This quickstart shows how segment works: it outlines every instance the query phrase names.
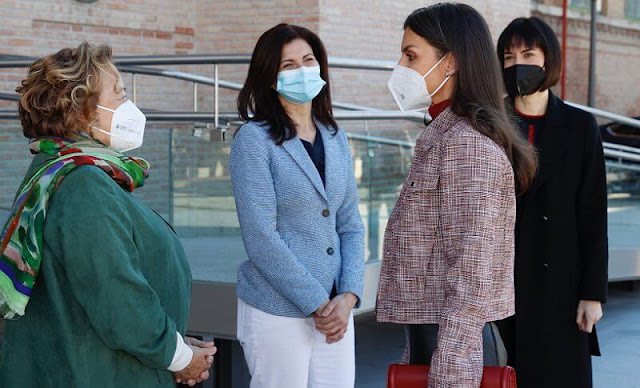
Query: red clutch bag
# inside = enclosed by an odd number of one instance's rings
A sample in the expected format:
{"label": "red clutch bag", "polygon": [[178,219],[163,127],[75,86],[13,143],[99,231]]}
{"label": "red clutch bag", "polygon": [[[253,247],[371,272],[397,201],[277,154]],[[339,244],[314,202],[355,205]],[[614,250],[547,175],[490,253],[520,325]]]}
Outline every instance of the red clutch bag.
{"label": "red clutch bag", "polygon": [[[427,387],[429,369],[429,365],[407,365],[391,364],[388,370],[387,381],[387,388],[423,388]],[[484,370],[480,388],[517,388],[515,369],[508,367],[485,367]]]}

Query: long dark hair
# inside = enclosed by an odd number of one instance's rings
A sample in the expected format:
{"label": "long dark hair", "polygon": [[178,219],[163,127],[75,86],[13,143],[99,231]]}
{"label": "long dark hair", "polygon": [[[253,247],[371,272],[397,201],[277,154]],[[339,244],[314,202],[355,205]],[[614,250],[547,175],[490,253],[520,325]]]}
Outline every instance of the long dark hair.
{"label": "long dark hair", "polygon": [[405,20],[404,29],[409,28],[438,50],[440,58],[450,52],[454,55],[457,67],[455,88],[451,104],[452,111],[458,116],[468,118],[472,126],[478,131],[503,147],[512,165],[514,171],[516,192],[520,194],[526,190],[535,176],[537,161],[536,153],[520,133],[506,111],[503,95],[503,83],[501,69],[493,45],[489,29],[483,17],[473,8],[464,4],[442,3],[416,10]]}
{"label": "long dark hair", "polygon": [[312,103],[312,111],[316,119],[321,123],[337,131],[337,125],[333,117],[330,90],[330,82],[328,70],[328,58],[324,45],[318,36],[308,29],[300,26],[284,24],[279,24],[265,32],[258,40],[253,52],[246,81],[238,97],[237,104],[240,116],[247,121],[266,121],[270,126],[270,136],[279,145],[296,136],[295,125],[284,109],[273,86],[275,84],[281,60],[283,46],[296,39],[303,39],[311,46],[314,55],[320,66],[320,74],[326,84],[322,91],[315,97]]}

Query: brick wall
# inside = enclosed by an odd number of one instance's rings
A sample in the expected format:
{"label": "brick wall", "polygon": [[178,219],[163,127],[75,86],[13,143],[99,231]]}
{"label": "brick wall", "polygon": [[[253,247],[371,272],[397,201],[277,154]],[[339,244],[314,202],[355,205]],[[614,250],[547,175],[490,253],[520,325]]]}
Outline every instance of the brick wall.
{"label": "brick wall", "polygon": [[[0,216],[10,208],[17,190],[31,161],[31,155],[28,150],[26,140],[22,135],[21,129],[17,121],[0,121]],[[4,222],[4,217],[0,217],[0,222]]]}
{"label": "brick wall", "polygon": [[[400,56],[400,46],[403,32],[402,27],[405,18],[415,9],[437,3],[437,1],[395,0],[347,1],[333,0],[321,0],[320,34],[326,44],[331,56],[353,58],[397,61]],[[351,102],[386,109],[397,109],[387,89],[389,73],[385,72],[342,70],[333,70],[333,77],[336,100]],[[490,26],[494,39],[513,18],[529,14],[530,0],[496,0],[490,1],[482,0],[465,2],[480,10]]]}
{"label": "brick wall", "polygon": [[[195,52],[195,0],[101,0],[90,5],[69,0],[9,1],[0,1],[0,53],[36,57],[52,53],[64,47],[73,47],[85,40],[94,43],[106,43],[112,46],[115,55],[189,54]],[[0,186],[0,209],[10,205],[18,185],[30,162],[27,144],[16,122],[0,122],[0,179],[4,182]],[[167,187],[168,182],[167,155],[167,127],[149,125],[143,148],[138,152],[149,158],[154,168],[151,180],[138,194],[160,213],[168,214]],[[192,94],[185,93],[189,86],[188,82],[137,75],[137,102],[141,107],[157,109],[187,110],[192,108]],[[13,91],[25,74],[25,69],[0,69],[0,91],[6,92]],[[132,97],[132,76],[124,74],[124,80]],[[0,101],[0,108],[16,108],[13,103]],[[187,70],[184,66],[175,69]]]}
{"label": "brick wall", "polygon": [[[402,24],[407,15],[416,8],[436,3],[435,1],[393,0],[350,1],[328,0],[274,0],[244,1],[218,1],[213,7],[210,1],[197,1],[196,23],[197,33],[197,48],[201,52],[250,53],[259,35],[277,23],[284,22],[300,24],[318,33],[323,40],[331,57],[388,60],[397,61],[402,33]],[[335,101],[348,102],[388,109],[396,109],[386,87],[389,72],[359,71],[333,69],[332,76],[334,97]],[[490,1],[483,0],[469,3],[484,13],[495,37],[515,16],[528,15],[530,7],[529,0],[508,1],[508,8],[500,5],[507,5],[507,0]],[[220,78],[241,83],[246,75],[246,67],[220,66]],[[221,91],[222,109],[233,109],[237,93]],[[201,106],[212,106],[211,90],[201,90],[199,97]],[[205,75],[211,76],[212,68],[199,69]]]}
{"label": "brick wall", "polygon": [[[595,106],[607,110],[629,116],[640,116],[640,91],[636,86],[640,77],[638,70],[640,66],[640,23],[618,19],[605,15],[601,15],[597,26],[596,61],[596,86]],[[584,13],[570,10],[567,39],[567,82],[566,99],[581,104],[586,104],[588,99],[589,54],[590,36],[590,18]],[[555,6],[542,5],[533,13],[546,21],[555,31],[560,40],[562,35],[562,8]],[[618,1],[617,6],[624,6],[624,1]],[[554,89],[558,94],[561,90],[559,86]],[[616,8],[610,9],[611,13]]]}
{"label": "brick wall", "polygon": [[[334,0],[156,0],[102,0],[92,4],[84,4],[69,0],[43,0],[39,1],[3,1],[0,5],[0,52],[19,55],[40,56],[66,46],[75,46],[83,40],[110,43],[117,55],[140,54],[228,53],[250,53],[259,34],[279,22],[289,22],[304,25],[321,34],[331,56],[368,59],[397,60],[403,19],[415,8],[435,3],[435,1],[393,0],[344,1]],[[387,72],[333,70],[334,99],[385,108],[395,108],[386,88]],[[612,85],[611,90],[620,90],[606,73],[608,63],[615,67],[620,63],[616,55],[632,50],[632,54],[636,53],[638,23],[627,22],[621,26],[602,25],[602,60],[599,89],[603,90],[600,106],[607,109],[612,98],[606,91]],[[147,108],[168,109],[193,109],[193,94],[187,82],[143,76],[137,76],[139,104]],[[516,16],[528,16],[532,7],[529,0],[479,0],[468,2],[483,13],[489,24],[495,39],[507,23]],[[588,31],[583,20],[574,15],[570,42],[569,69],[576,83],[585,64],[584,52]],[[23,76],[24,69],[0,71],[0,91],[11,91]],[[242,83],[246,73],[246,66],[220,66],[220,78]],[[623,16],[624,0],[606,1],[604,11],[608,18],[618,20]],[[200,108],[209,110],[213,103],[211,88],[201,87],[198,95]],[[221,91],[222,110],[233,110],[236,92]],[[610,107],[619,107],[619,113],[636,110],[634,90],[630,90],[626,105],[622,107],[619,101]],[[175,67],[212,77],[212,66]],[[628,66],[617,66],[614,75],[631,74],[618,71],[632,69],[636,63],[631,60]],[[125,80],[131,90],[131,75],[126,75]],[[0,107],[11,106],[6,102],[0,102]],[[582,91],[573,94],[580,100]],[[556,0],[543,0],[550,4]],[[552,11],[550,18],[557,18]]]}
{"label": "brick wall", "polygon": [[[61,47],[76,45],[83,40],[113,44],[115,55],[142,54],[228,53],[250,53],[258,36],[265,30],[279,22],[303,24],[321,35],[331,56],[368,59],[397,60],[402,21],[413,9],[435,3],[435,1],[393,0],[344,1],[334,0],[186,0],[138,0],[134,1],[104,0],[91,4],[57,0],[36,1],[3,1],[0,5],[0,53],[37,56],[52,52]],[[395,108],[386,88],[388,73],[367,71],[333,70],[335,100],[387,108]],[[191,110],[193,106],[193,93],[188,82],[137,75],[138,103],[146,108]],[[489,24],[495,39],[507,23],[515,17],[529,15],[532,6],[529,0],[479,0],[468,2],[482,12]],[[638,25],[627,21],[628,26],[611,32],[601,43],[600,48],[615,46],[614,50],[623,52],[638,39],[632,32]],[[569,68],[582,68],[585,64],[583,53],[588,31],[581,27],[576,27]],[[0,90],[11,91],[24,74],[24,69],[0,71]],[[241,83],[246,75],[246,66],[220,66],[220,78]],[[212,88],[200,87],[198,95],[200,109],[212,109]],[[624,0],[611,0],[605,3],[605,13],[620,18]],[[222,90],[222,110],[233,110],[236,93]],[[213,75],[212,66],[184,66],[175,68],[209,76]],[[637,105],[633,91],[619,112],[633,111]],[[608,108],[609,95],[604,92],[601,107]],[[610,62],[603,61],[602,70],[608,63],[619,64],[615,55]],[[126,74],[125,81],[131,90],[132,77]],[[609,81],[604,71],[600,79]],[[6,102],[0,102],[0,107],[11,106]],[[600,85],[600,89],[607,89],[607,85]],[[636,64],[630,63],[623,71]],[[584,23],[576,18],[575,23]]]}
{"label": "brick wall", "polygon": [[[0,2],[0,53],[30,56],[40,56],[52,53],[63,47],[73,47],[85,40],[94,43],[107,43],[113,46],[114,55],[183,54],[194,53],[195,28],[192,24],[195,18],[195,0],[138,0],[134,1],[102,0],[92,4],[84,4],[69,0],[7,1]],[[166,94],[186,86],[187,82],[152,79],[148,77],[139,77],[138,86],[140,101],[145,107],[162,109],[176,106],[176,102],[186,108],[189,98],[167,99]],[[12,71],[1,70],[0,91],[12,91],[24,74],[24,69]],[[131,78],[127,77],[126,82],[131,90]],[[6,107],[7,103],[0,103],[0,107]]]}
{"label": "brick wall", "polygon": [[[257,40],[262,33],[279,23],[283,22],[302,25],[318,33],[319,27],[319,0],[220,0],[216,1],[204,0],[197,0],[196,7],[197,48],[199,53],[233,54],[250,54]],[[248,66],[219,66],[220,79],[240,83],[244,83]],[[220,90],[221,110],[235,110],[235,101],[237,97],[237,92]],[[203,107],[211,107],[213,103],[211,88],[201,88],[199,95],[199,104]],[[212,77],[213,73],[212,66],[194,67],[201,74]]]}
{"label": "brick wall", "polygon": [[[367,0],[351,1],[327,0],[101,0],[90,5],[68,0],[15,1],[5,0],[0,3],[0,53],[19,55],[40,56],[87,40],[94,43],[105,42],[113,46],[115,55],[250,53],[258,37],[267,29],[282,21],[303,25],[318,33],[325,43],[330,56],[397,61],[404,19],[413,10],[436,2],[409,0]],[[605,3],[603,22],[599,27],[597,103],[599,107],[628,115],[640,115],[640,92],[630,80],[639,77],[635,69],[640,68],[640,24],[620,19],[624,0],[610,0]],[[334,100],[388,109],[396,109],[387,89],[388,72],[344,70],[334,69],[331,74]],[[163,214],[169,212],[166,191],[168,183],[168,125],[150,125],[143,149],[139,151],[152,162],[155,171],[149,184],[139,194]],[[193,110],[193,87],[189,82],[137,75],[137,104],[145,108],[179,110]],[[559,34],[561,30],[558,7],[534,4],[527,0],[478,0],[468,2],[483,14],[490,26],[494,40],[514,17],[530,15],[532,9],[548,21]],[[569,38],[568,99],[581,103],[586,103],[588,48],[588,19],[572,9]],[[11,180],[22,176],[28,164],[28,153],[16,150],[27,145],[15,123],[2,122],[0,126],[2,149],[1,173],[6,179],[0,191],[0,208],[10,201],[18,183]],[[413,139],[418,129],[399,122],[369,123],[368,129],[374,134]],[[218,149],[203,142],[200,158],[183,162],[180,173],[189,176],[220,162],[204,156]],[[24,75],[24,69],[0,70],[0,91],[12,91]],[[220,79],[242,83],[246,75],[247,66],[220,66]],[[212,111],[213,89],[202,85],[197,95],[199,110]],[[234,111],[237,92],[221,90],[221,111]],[[171,68],[213,77],[213,66],[175,66]],[[175,126],[183,142],[189,142],[192,125]],[[364,124],[343,122],[343,126],[353,130],[364,130]],[[132,75],[125,74],[124,79],[132,96]],[[364,158],[363,144],[354,144],[359,158]],[[0,109],[15,106],[0,101]],[[360,160],[363,166],[372,161]]]}

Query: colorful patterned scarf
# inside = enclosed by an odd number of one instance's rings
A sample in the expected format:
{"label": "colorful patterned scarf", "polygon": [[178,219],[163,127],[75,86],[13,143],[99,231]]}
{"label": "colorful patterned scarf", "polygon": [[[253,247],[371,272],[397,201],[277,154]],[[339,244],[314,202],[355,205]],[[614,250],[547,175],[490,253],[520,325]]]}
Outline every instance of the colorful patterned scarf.
{"label": "colorful patterned scarf", "polygon": [[78,166],[93,165],[103,170],[119,185],[130,192],[143,185],[148,175],[149,165],[145,160],[127,156],[87,137],[83,137],[76,141],[71,141],[58,138],[43,138],[31,139],[30,150],[33,154],[42,153],[50,155],[20,187],[8,219],[2,231],[0,250],[2,254],[0,258],[0,316],[9,319],[23,316],[34,286],[41,263],[43,252],[43,234],[48,202],[64,177]]}

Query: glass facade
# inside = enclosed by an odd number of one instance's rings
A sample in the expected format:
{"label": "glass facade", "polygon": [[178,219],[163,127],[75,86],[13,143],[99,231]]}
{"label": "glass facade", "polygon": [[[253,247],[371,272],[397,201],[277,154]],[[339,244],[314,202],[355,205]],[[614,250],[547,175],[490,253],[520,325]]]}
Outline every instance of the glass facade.
{"label": "glass facade", "polygon": [[[131,153],[145,158],[152,164],[151,175],[144,186],[133,193],[173,224],[180,237],[194,267],[194,280],[235,283],[237,265],[246,258],[237,218],[228,167],[228,161],[233,135],[229,133],[226,142],[210,141],[208,129],[201,129],[190,124],[165,124],[149,123],[143,147]],[[367,262],[374,263],[379,260],[386,223],[410,167],[412,152],[411,144],[420,132],[419,126],[400,122],[360,122],[339,123],[352,135],[351,142],[355,173],[359,189],[361,212],[366,231],[365,252]],[[640,235],[640,165],[610,158],[607,168],[609,199],[609,238],[612,255],[618,250],[638,250],[640,246],[636,236]],[[17,122],[0,122],[0,152],[3,156],[0,167],[0,216],[5,219],[18,186],[29,163],[30,157],[27,148],[27,142],[20,132]],[[376,139],[372,141],[362,139],[365,134]],[[394,140],[397,144],[390,144],[386,140]]]}
{"label": "glass facade", "polygon": [[640,0],[625,0],[625,15],[627,18],[636,19],[640,19]]}

